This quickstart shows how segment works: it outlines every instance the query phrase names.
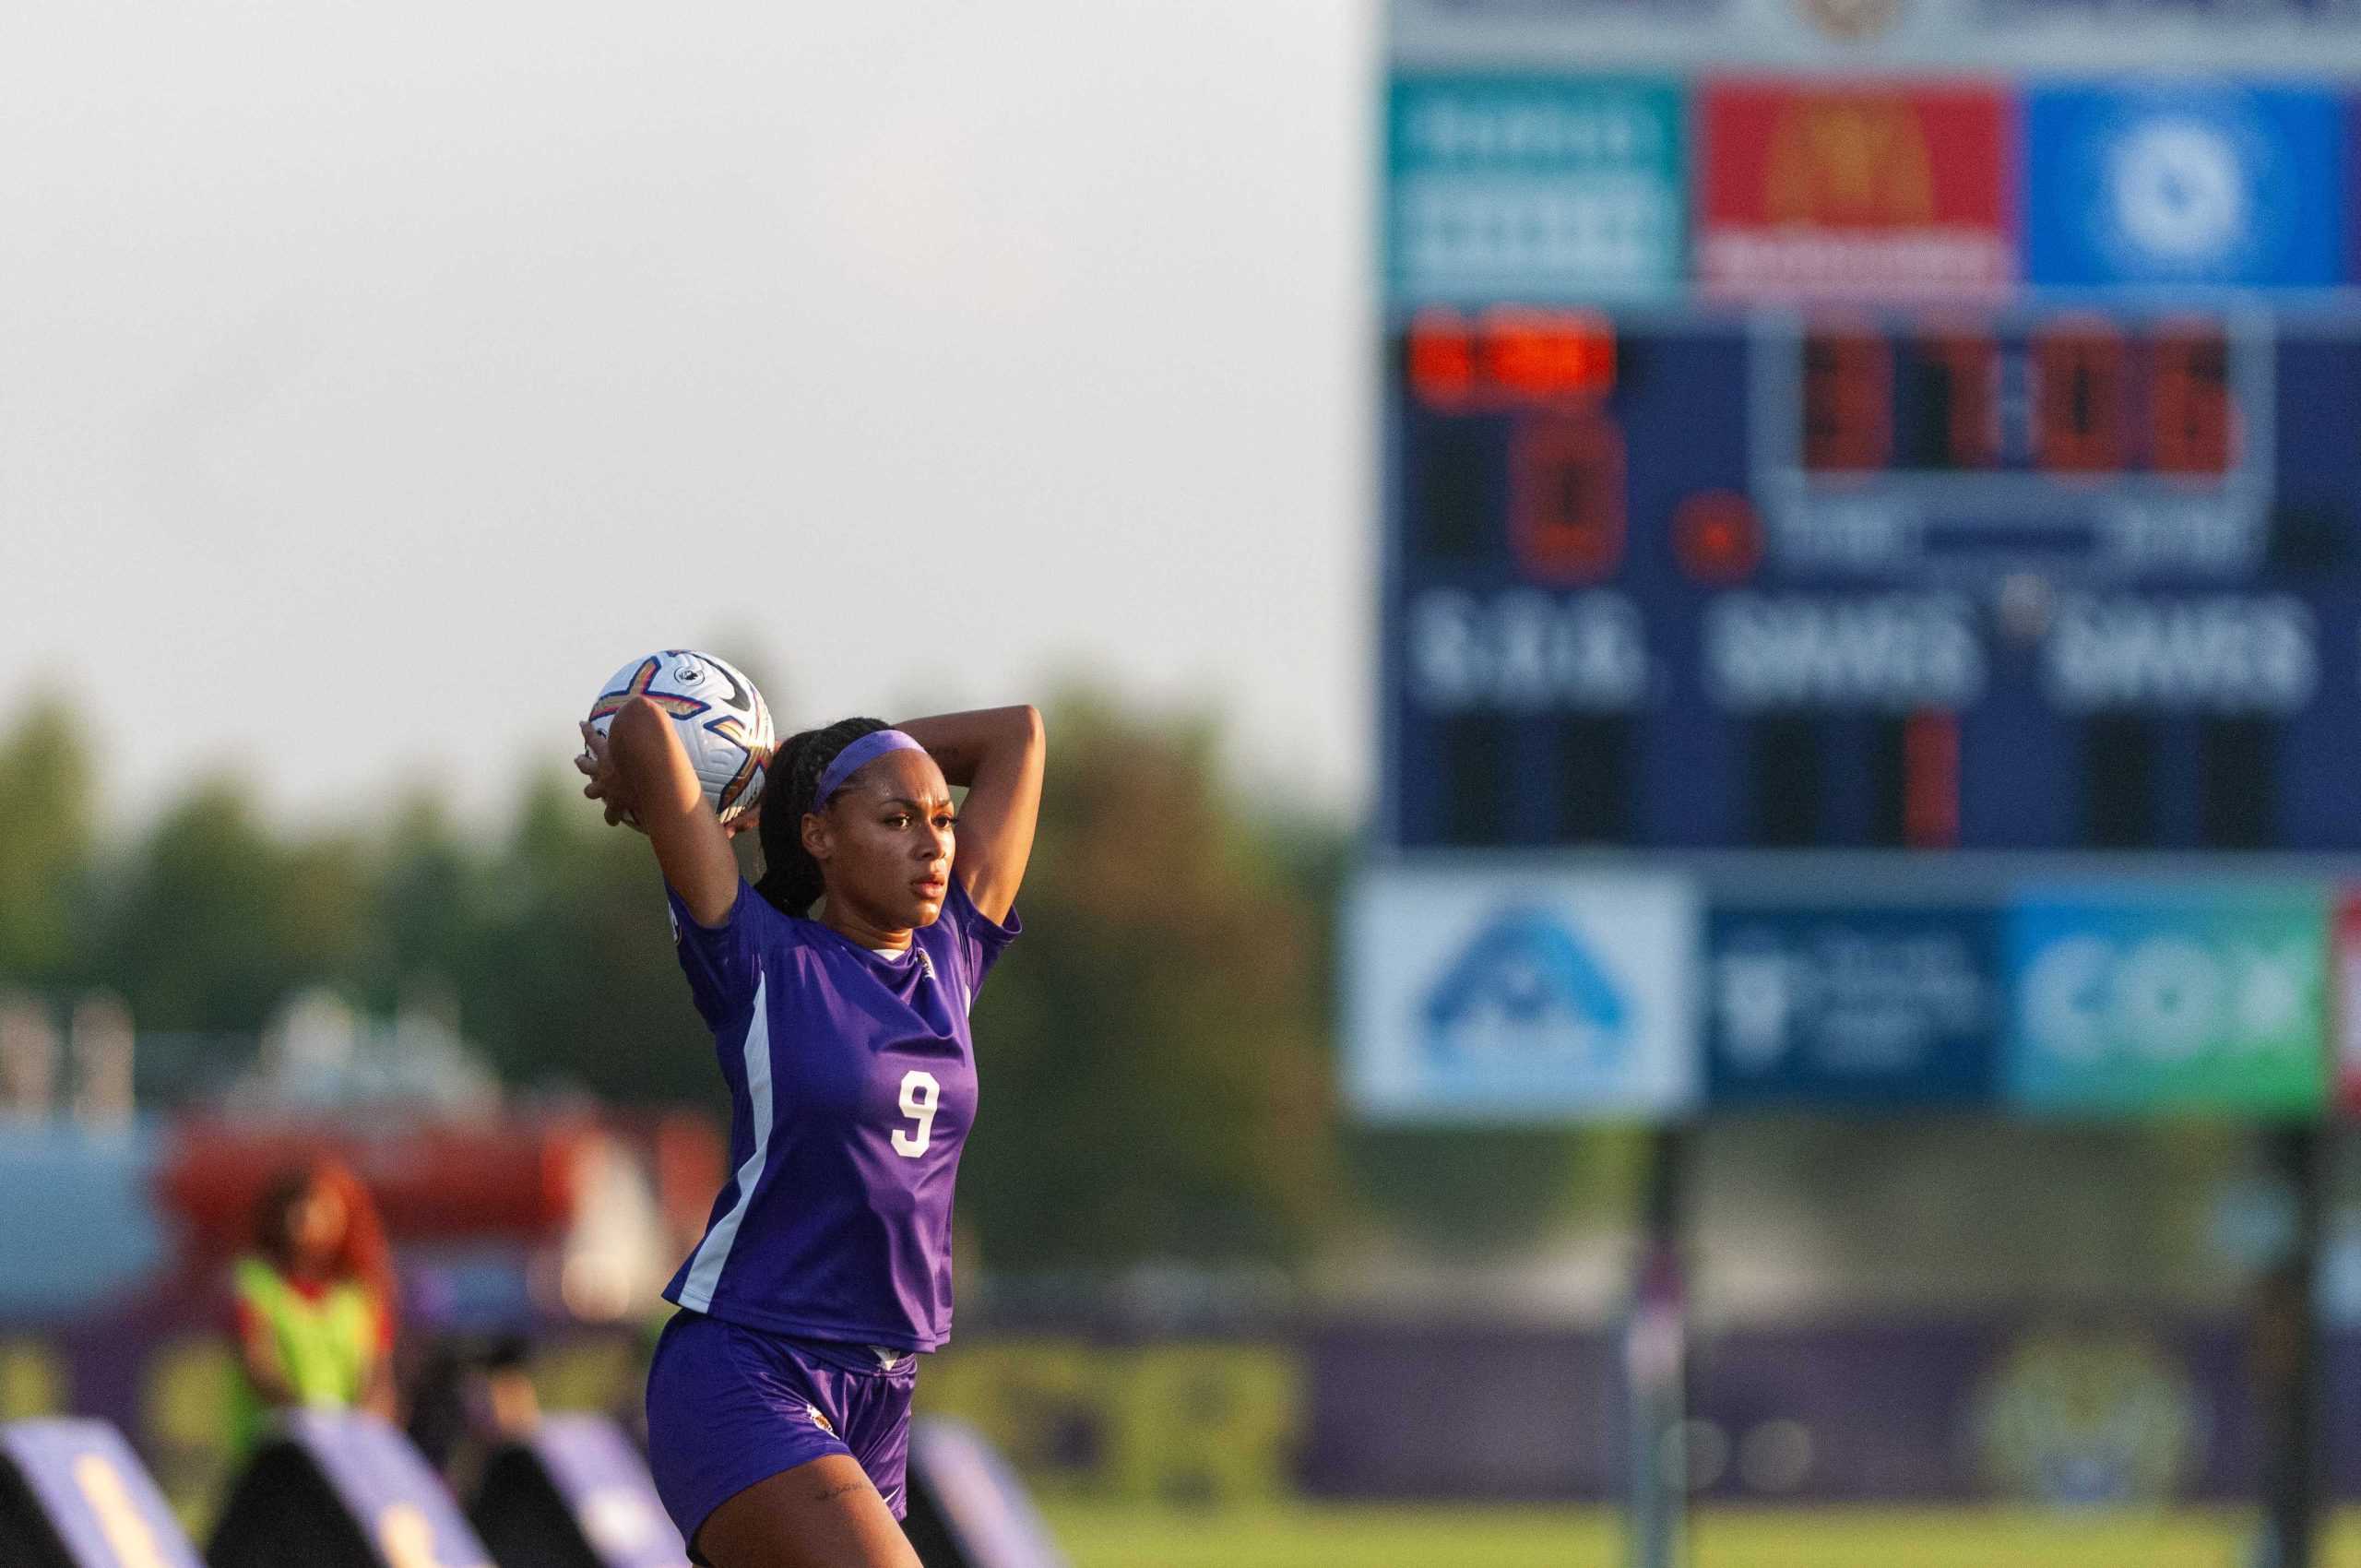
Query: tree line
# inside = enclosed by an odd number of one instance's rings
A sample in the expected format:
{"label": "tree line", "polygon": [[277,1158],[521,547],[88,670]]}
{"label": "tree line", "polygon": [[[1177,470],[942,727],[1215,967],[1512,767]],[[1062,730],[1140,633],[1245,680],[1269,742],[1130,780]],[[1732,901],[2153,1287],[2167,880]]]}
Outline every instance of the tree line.
{"label": "tree line", "polygon": [[[1131,713],[1103,697],[1079,694],[1052,706],[1053,766],[1038,847],[1019,908],[1028,929],[977,1004],[984,1105],[963,1171],[962,1220],[996,1265],[1040,1269],[1163,1258],[1289,1261],[1370,1206],[1446,1235],[1536,1218],[1503,1183],[1563,1194],[1584,1140],[1553,1134],[1494,1137],[1349,1134],[1335,1107],[1331,1035],[1335,908],[1350,854],[1347,826],[1310,811],[1274,808],[1225,776],[1210,721]],[[291,992],[322,985],[381,1016],[421,986],[455,1002],[461,1030],[512,1087],[581,1089],[611,1101],[720,1103],[711,1044],[678,975],[652,859],[636,836],[609,827],[558,766],[531,780],[504,827],[469,831],[434,792],[415,792],[374,825],[297,830],[269,821],[234,773],[197,779],[127,837],[102,833],[92,751],[64,704],[37,698],[0,734],[0,790],[13,809],[0,845],[0,985],[60,995],[101,987],[125,999],[143,1033],[255,1035]]]}

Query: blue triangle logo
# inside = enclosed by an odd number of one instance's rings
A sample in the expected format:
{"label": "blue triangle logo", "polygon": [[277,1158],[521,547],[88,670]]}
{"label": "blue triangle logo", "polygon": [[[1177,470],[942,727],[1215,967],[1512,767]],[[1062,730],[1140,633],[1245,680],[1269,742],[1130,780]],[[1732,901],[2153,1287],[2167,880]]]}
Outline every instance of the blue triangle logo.
{"label": "blue triangle logo", "polygon": [[1512,907],[1489,921],[1430,992],[1424,1008],[1430,1051],[1454,1058],[1573,1057],[1598,1066],[1621,1056],[1629,1042],[1629,1008],[1621,995],[1562,921],[1540,907]]}

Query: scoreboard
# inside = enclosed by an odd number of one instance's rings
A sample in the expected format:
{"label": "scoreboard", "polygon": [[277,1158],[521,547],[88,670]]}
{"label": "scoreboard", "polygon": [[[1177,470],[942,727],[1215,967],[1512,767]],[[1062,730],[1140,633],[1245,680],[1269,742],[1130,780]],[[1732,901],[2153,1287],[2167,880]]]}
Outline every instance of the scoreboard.
{"label": "scoreboard", "polygon": [[2032,305],[1641,311],[1502,305],[1418,309],[1389,333],[1384,447],[1389,560],[1382,602],[1391,835],[1403,846],[1551,844],[1659,847],[2361,848],[2351,780],[2361,724],[2361,327],[2279,320],[2260,307]]}
{"label": "scoreboard", "polygon": [[2304,1120],[2361,1098],[2361,3],[2273,0],[1390,0],[1381,224],[1378,842],[1347,904],[1341,1007],[1347,1094],[1364,1116],[1419,1120],[1679,1119],[1706,1107],[2002,1108],[2025,1115],[2219,1114]]}

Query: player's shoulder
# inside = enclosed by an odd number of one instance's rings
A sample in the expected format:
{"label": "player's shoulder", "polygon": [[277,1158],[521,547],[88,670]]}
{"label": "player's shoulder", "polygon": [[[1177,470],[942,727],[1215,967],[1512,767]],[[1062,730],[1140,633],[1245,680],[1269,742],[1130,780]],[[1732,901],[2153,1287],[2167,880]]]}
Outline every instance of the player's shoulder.
{"label": "player's shoulder", "polygon": [[937,925],[988,948],[998,947],[1019,934],[1024,927],[1013,908],[1002,920],[995,920],[978,908],[963,881],[956,874],[953,875]]}
{"label": "player's shoulder", "polygon": [[[811,946],[815,922],[786,914],[763,896],[753,885],[741,877],[736,898],[719,924],[695,928],[707,941],[721,940],[775,953]],[[687,933],[689,916],[676,893],[670,900],[675,941]]]}

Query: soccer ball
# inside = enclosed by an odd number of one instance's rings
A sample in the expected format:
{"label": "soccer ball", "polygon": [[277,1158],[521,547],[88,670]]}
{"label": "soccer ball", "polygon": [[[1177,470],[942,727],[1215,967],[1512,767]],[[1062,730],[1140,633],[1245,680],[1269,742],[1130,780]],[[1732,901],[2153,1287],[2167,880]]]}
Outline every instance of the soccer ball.
{"label": "soccer ball", "polygon": [[587,715],[594,731],[605,735],[616,713],[634,697],[646,696],[669,715],[708,802],[725,825],[760,802],[774,739],[771,717],[762,695],[741,671],[712,655],[683,649],[667,649],[627,663],[606,682]]}

